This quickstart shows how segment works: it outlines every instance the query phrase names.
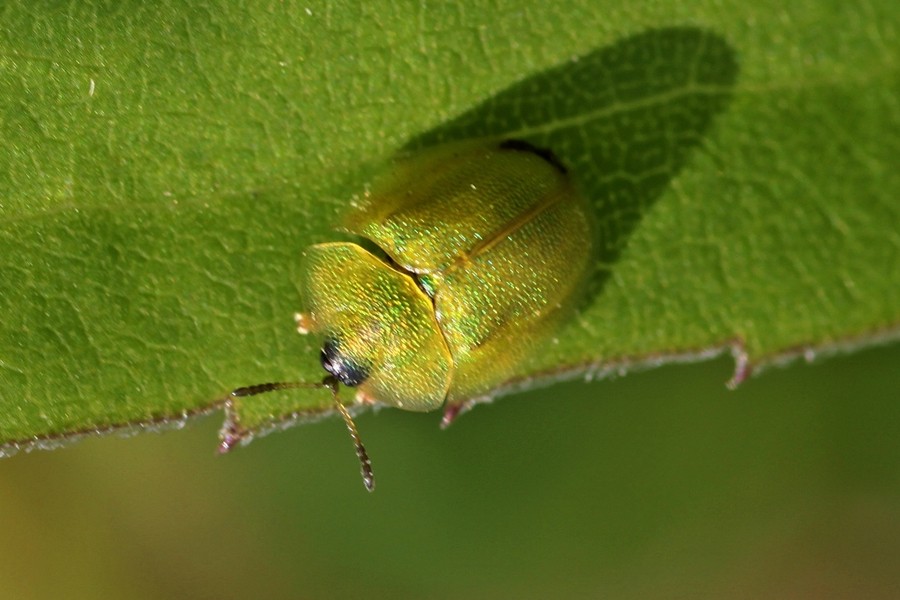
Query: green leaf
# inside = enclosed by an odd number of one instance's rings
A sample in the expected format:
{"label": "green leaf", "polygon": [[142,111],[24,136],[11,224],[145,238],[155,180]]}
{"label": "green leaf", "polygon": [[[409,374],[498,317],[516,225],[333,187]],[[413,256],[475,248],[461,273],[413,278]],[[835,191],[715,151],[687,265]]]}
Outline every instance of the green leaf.
{"label": "green leaf", "polygon": [[[13,1],[0,8],[0,315],[0,440],[7,450],[95,431],[173,422],[223,406],[223,393],[239,385],[267,381],[320,379],[317,348],[293,331],[298,260],[304,246],[332,238],[329,225],[394,152],[448,140],[490,135],[523,137],[554,149],[569,166],[596,209],[602,247],[587,302],[568,328],[508,389],[550,375],[597,374],[732,351],[738,359],[735,383],[754,366],[897,338],[900,319],[900,83],[897,3],[795,3],[775,10],[736,2],[637,7],[630,3],[571,2],[565,10],[540,2],[471,2],[423,7],[380,1],[360,5],[172,1],[164,3],[86,1],[62,7]],[[327,390],[237,399],[230,408],[232,435],[330,412]]]}

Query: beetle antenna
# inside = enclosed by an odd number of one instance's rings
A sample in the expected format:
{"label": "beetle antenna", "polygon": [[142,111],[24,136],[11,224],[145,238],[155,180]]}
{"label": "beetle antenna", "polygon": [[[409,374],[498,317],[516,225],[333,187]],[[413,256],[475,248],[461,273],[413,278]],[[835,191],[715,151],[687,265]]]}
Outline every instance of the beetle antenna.
{"label": "beetle antenna", "polygon": [[323,383],[293,382],[272,382],[268,383],[258,384],[238,388],[232,391],[228,396],[235,397],[246,397],[266,393],[290,389],[307,388],[318,388],[323,387]]}
{"label": "beetle antenna", "polygon": [[362,442],[355,424],[348,410],[340,401],[338,394],[338,380],[332,376],[328,376],[320,383],[296,382],[275,382],[259,384],[237,388],[230,393],[229,397],[244,397],[283,390],[303,388],[319,388],[326,387],[331,390],[333,400],[338,411],[341,415],[351,435],[361,466],[361,473],[364,485],[369,492],[373,491],[375,484],[374,475],[368,455]]}
{"label": "beetle antenna", "polygon": [[323,384],[331,389],[333,397],[336,407],[341,414],[354,443],[356,452],[361,466],[361,475],[366,489],[370,492],[374,491],[375,484],[374,475],[369,457],[362,442],[355,424],[349,412],[346,408],[340,401],[338,395],[338,380],[333,376],[328,376],[323,380]]}

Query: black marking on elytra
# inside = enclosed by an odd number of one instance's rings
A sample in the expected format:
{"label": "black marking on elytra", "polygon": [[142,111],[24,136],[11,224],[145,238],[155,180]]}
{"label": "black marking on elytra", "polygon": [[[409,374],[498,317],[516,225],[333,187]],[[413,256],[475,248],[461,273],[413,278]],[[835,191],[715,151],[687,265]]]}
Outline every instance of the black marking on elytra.
{"label": "black marking on elytra", "polygon": [[525,152],[529,152],[538,156],[543,159],[563,174],[567,174],[568,170],[552,150],[540,148],[524,140],[512,139],[508,139],[501,142],[498,147],[505,150],[512,150]]}

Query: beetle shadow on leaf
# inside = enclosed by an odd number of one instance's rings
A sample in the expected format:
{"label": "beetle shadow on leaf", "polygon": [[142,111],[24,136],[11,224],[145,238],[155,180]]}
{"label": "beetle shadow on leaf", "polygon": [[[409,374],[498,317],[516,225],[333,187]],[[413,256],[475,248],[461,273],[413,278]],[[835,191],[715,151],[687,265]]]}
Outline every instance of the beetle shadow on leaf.
{"label": "beetle shadow on leaf", "polygon": [[579,189],[589,199],[596,221],[597,268],[590,279],[585,300],[590,303],[600,293],[634,230],[687,162],[693,149],[701,144],[716,115],[726,109],[739,71],[733,49],[717,34],[694,27],[675,27],[652,30],[631,36],[515,83],[457,118],[411,140],[404,149],[411,150],[457,140],[488,137],[525,139],[536,145],[551,149],[569,168]]}

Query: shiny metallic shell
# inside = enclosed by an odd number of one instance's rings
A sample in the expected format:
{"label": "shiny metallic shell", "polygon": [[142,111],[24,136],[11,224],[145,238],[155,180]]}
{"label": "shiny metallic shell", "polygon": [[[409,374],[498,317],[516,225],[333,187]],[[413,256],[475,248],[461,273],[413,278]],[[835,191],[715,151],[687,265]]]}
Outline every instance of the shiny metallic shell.
{"label": "shiny metallic shell", "polygon": [[[340,335],[353,337],[354,358],[378,366],[360,388],[376,400],[414,410],[426,410],[484,395],[513,376],[556,331],[581,289],[593,260],[593,234],[589,210],[555,156],[522,141],[454,143],[399,160],[394,170],[345,218],[345,230],[374,242],[388,257],[385,261],[352,244],[314,246],[310,249],[304,294],[319,330],[340,329]],[[433,334],[441,336],[443,349],[438,348]]]}

